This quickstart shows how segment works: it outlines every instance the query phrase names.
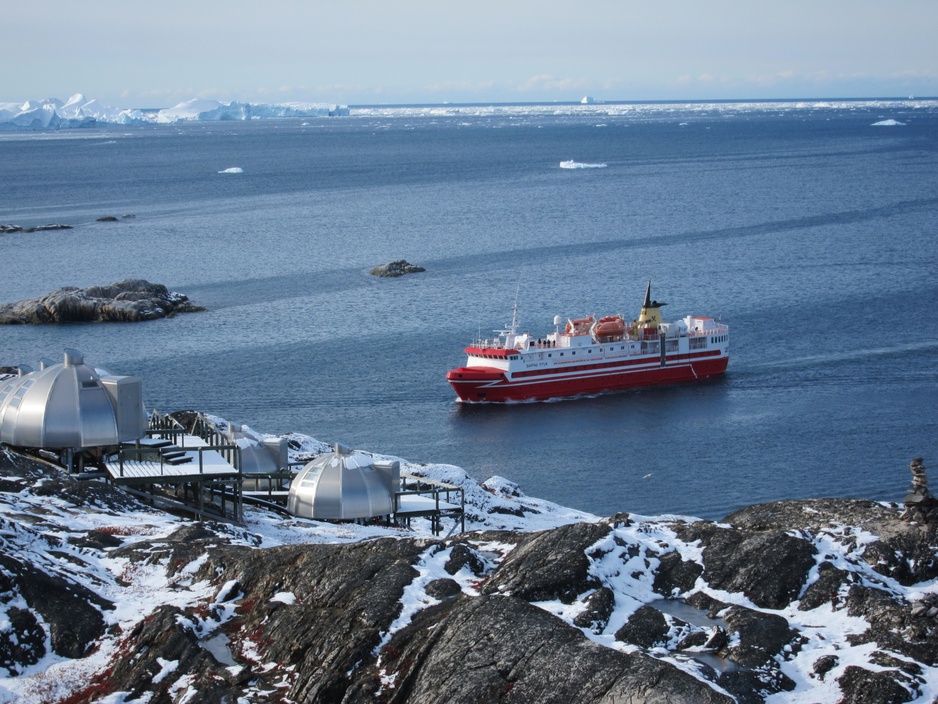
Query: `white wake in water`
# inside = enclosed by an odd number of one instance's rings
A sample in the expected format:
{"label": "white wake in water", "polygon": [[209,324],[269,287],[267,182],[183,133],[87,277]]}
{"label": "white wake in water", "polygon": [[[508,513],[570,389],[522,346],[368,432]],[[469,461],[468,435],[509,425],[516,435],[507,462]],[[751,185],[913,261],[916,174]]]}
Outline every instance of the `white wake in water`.
{"label": "white wake in water", "polygon": [[783,360],[770,361],[751,365],[752,368],[795,368],[805,366],[815,366],[832,363],[850,362],[879,356],[898,355],[914,352],[930,350],[938,348],[938,344],[934,341],[925,341],[890,347],[846,351],[822,355],[815,355]]}

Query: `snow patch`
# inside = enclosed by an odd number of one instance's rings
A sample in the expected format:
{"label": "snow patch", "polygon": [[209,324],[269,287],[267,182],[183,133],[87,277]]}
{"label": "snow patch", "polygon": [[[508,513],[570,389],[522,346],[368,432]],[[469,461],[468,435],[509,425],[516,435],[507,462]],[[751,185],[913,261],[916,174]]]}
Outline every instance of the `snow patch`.
{"label": "snow patch", "polygon": [[271,602],[277,602],[282,603],[288,605],[292,605],[296,603],[296,597],[294,593],[290,592],[279,592],[270,599]]}

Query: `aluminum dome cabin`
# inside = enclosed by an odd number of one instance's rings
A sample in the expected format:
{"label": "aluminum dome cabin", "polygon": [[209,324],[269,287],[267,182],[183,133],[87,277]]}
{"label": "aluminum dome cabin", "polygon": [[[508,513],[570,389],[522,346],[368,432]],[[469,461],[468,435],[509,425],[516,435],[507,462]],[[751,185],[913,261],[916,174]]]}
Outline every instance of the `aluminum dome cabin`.
{"label": "aluminum dome cabin", "polygon": [[399,461],[377,462],[367,454],[337,443],[333,452],[325,454],[306,464],[292,481],[288,496],[287,509],[293,515],[306,518],[336,520],[361,520],[393,515],[396,511],[395,497],[400,488],[400,465]]}
{"label": "aluminum dome cabin", "polygon": [[139,439],[146,434],[147,417],[142,398],[142,381],[136,377],[114,376],[85,364],[81,352],[66,348],[63,362],[57,364],[43,359],[37,372],[21,366],[19,376],[0,383],[0,442],[15,447],[53,452],[67,469],[82,469],[86,461],[97,462],[101,460],[103,449]]}
{"label": "aluminum dome cabin", "polygon": [[254,433],[240,425],[231,423],[225,433],[228,442],[239,447],[241,452],[241,469],[243,477],[242,487],[244,491],[260,491],[280,488],[280,475],[289,474],[288,447],[286,438],[258,438]]}

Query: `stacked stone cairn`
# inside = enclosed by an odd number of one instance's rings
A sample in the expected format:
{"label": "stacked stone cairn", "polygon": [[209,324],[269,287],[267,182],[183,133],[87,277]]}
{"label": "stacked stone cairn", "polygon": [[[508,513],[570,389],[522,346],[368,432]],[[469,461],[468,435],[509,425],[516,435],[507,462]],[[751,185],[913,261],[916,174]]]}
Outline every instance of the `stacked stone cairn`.
{"label": "stacked stone cairn", "polygon": [[910,522],[914,521],[923,524],[938,523],[938,501],[929,493],[926,470],[922,458],[916,457],[910,463],[909,468],[913,475],[911,492],[905,496],[904,503],[906,508],[901,517],[902,519]]}

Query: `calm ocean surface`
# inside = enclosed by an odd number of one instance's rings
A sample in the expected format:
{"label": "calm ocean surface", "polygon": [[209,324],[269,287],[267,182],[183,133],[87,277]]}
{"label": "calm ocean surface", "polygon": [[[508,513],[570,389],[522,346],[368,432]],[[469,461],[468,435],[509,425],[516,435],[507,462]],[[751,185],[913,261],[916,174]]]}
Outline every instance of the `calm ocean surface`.
{"label": "calm ocean surface", "polygon": [[[154,127],[108,127],[51,134],[0,134],[0,223],[28,226],[52,222],[76,225],[73,230],[0,235],[0,303],[41,295],[65,285],[84,286],[137,277],[165,284],[207,308],[207,312],[144,324],[0,327],[0,364],[34,363],[72,346],[98,367],[142,377],[148,409],[199,409],[271,433],[294,431],[420,462],[457,464],[481,481],[496,473],[519,483],[526,493],[592,512],[682,513],[716,519],[745,504],[782,498],[830,496],[901,500],[910,485],[909,460],[920,455],[938,478],[938,102],[902,103],[625,106],[579,114],[530,109],[354,110],[351,117]],[[729,375],[715,383],[535,404],[476,406],[459,404],[443,376],[464,361],[464,344],[508,323],[517,293],[522,326],[539,335],[550,330],[553,315],[637,314],[648,278],[668,320],[694,314],[719,316],[732,327]],[[425,274],[376,280],[366,270],[399,257],[427,268]],[[606,168],[560,169],[565,159]],[[94,222],[103,215],[128,216],[115,223]],[[904,125],[873,126],[890,118]]]}

